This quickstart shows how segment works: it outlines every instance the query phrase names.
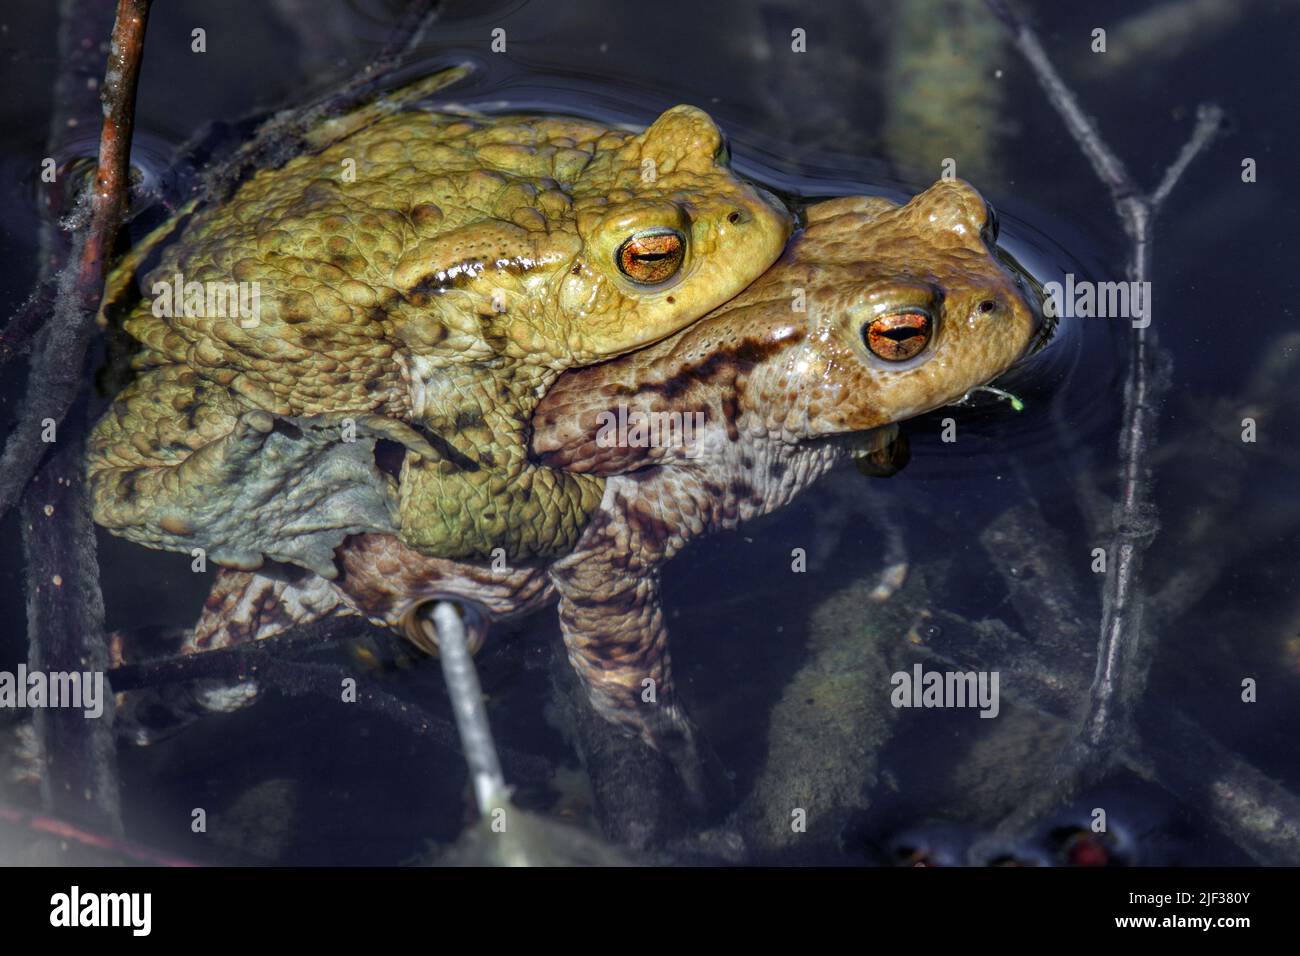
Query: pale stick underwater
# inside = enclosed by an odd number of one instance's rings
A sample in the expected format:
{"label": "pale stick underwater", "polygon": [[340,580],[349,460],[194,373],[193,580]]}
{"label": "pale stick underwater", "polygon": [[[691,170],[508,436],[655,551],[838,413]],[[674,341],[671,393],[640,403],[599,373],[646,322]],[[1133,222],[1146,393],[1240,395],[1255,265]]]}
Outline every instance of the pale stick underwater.
{"label": "pale stick underwater", "polygon": [[[1157,350],[1148,307],[1147,321],[1132,328],[1120,446],[1120,500],[1115,509],[1109,552],[1115,564],[1104,583],[1102,617],[1088,710],[1055,787],[1047,790],[1003,824],[1004,829],[1017,827],[1067,796],[1084,781],[1096,778],[1114,762],[1122,746],[1131,742],[1131,710],[1144,685],[1154,650],[1152,637],[1143,633],[1142,613],[1145,601],[1139,583],[1143,555],[1157,532],[1156,512],[1150,497],[1149,458],[1160,402],[1169,384],[1167,361]],[[992,11],[1003,22],[1049,100],[1111,196],[1112,202],[1131,242],[1127,277],[1138,284],[1149,281],[1154,218],[1192,159],[1208,144],[1222,122],[1222,111],[1213,106],[1201,106],[1193,133],[1152,194],[1139,189],[1118,157],[1104,141],[1050,61],[1034,30],[1000,0],[985,0]]]}

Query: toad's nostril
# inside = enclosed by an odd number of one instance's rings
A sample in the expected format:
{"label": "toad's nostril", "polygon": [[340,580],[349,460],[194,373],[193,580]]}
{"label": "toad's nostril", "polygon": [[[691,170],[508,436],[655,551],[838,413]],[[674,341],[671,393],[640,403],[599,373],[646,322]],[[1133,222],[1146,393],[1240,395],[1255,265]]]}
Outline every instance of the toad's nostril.
{"label": "toad's nostril", "polygon": [[996,307],[996,303],[992,300],[983,300],[979,306],[979,311],[986,314],[992,312]]}
{"label": "toad's nostril", "polygon": [[739,211],[732,211],[728,216],[728,222],[732,224],[738,224],[742,219],[742,213]]}

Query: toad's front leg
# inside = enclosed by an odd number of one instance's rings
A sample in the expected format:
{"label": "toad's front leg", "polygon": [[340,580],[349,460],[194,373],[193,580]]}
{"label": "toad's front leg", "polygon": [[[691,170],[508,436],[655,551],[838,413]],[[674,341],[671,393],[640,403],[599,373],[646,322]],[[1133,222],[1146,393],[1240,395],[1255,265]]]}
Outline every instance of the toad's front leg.
{"label": "toad's front leg", "polygon": [[601,500],[603,480],[593,475],[573,474],[534,463],[528,459],[529,420],[538,396],[555,377],[546,369],[510,370],[472,363],[464,367],[443,367],[416,380],[412,405],[427,438],[433,443],[439,457],[408,456],[403,466],[400,485],[401,542],[428,557],[470,561],[490,561],[499,547],[510,564],[569,552]]}
{"label": "toad's front leg", "polygon": [[125,389],[94,428],[86,455],[95,522],[146,547],[193,553],[199,549],[214,563],[241,569],[259,568],[266,558],[298,564],[326,577],[334,577],[334,549],[351,533],[396,530],[396,490],[375,465],[374,445],[384,438],[430,456],[435,452],[404,423],[362,411],[286,419],[247,405],[227,387],[205,380],[185,366],[172,365],[148,370]]}

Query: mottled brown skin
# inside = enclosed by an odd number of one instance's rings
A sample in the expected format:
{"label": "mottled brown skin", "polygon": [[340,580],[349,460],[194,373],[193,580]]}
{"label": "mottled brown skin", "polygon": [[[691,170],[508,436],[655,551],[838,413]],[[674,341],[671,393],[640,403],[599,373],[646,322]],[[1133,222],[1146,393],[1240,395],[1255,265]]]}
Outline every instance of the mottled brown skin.
{"label": "mottled brown skin", "polygon": [[[704,759],[674,693],[659,588],[659,568],[691,540],[780,508],[838,462],[884,448],[896,432],[895,423],[952,402],[1005,371],[1026,349],[1036,329],[1035,311],[990,250],[988,212],[980,196],[963,182],[940,182],[901,208],[876,198],[844,198],[810,207],[807,227],[774,267],[744,293],[699,323],[663,343],[562,378],[537,409],[533,447],[544,464],[607,478],[601,506],[572,552],[551,561],[494,571],[487,565],[423,559],[391,534],[354,537],[339,553],[341,573],[335,582],[312,577],[293,584],[259,575],[226,575],[200,625],[197,639],[210,647],[269,635],[295,622],[335,612],[361,614],[376,622],[406,628],[425,602],[450,597],[478,605],[490,621],[530,612],[556,597],[568,654],[598,712],[670,754],[693,790],[705,790]],[[599,439],[599,415],[621,405],[639,411],[702,411],[706,417],[702,453],[691,458],[683,448],[609,448]],[[889,363],[874,357],[863,344],[863,328],[883,313],[920,308],[931,310],[936,329],[926,348],[909,362]],[[646,680],[655,682],[654,702],[644,701]],[[807,311],[792,310],[801,289]],[[276,607],[274,618],[248,608]]]}
{"label": "mottled brown skin", "polygon": [[[282,524],[234,541],[203,535],[218,502],[231,510],[232,475],[247,477],[276,418],[344,423],[361,418],[408,448],[398,481],[391,489],[397,534],[425,556],[485,557],[499,547],[513,560],[568,551],[601,498],[598,480],[539,467],[527,457],[528,422],[539,398],[559,374],[660,340],[737,294],[777,258],[791,229],[788,212],[731,173],[721,133],[705,113],[679,105],[637,134],[578,119],[532,116],[475,117],[409,111],[371,122],[324,149],[252,177],[226,204],[197,214],[146,279],[146,290],[179,274],[186,283],[258,283],[261,312],[254,323],[223,315],[157,314],[147,298],[124,324],[145,348],[136,362],[142,373],[95,428],[88,455],[95,518],[101,525],[147,546],[185,551],[202,546],[228,567],[255,568],[268,555],[322,570],[322,543],[281,542]],[[682,238],[679,265],[646,283],[620,269],[619,248],[631,237],[667,230]],[[337,538],[358,529],[340,517]]]}

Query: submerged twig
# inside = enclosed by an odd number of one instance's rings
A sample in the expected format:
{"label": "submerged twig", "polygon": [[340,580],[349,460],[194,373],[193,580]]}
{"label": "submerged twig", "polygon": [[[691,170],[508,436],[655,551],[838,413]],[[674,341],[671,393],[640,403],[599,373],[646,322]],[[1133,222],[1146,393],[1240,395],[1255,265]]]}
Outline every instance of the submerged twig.
{"label": "submerged twig", "polygon": [[434,605],[432,616],[444,675],[474,788],[480,814],[486,817],[499,807],[508,794],[484,705],[482,693],[466,639],[465,628],[454,606],[445,600]]}
{"label": "submerged twig", "polygon": [[468,766],[480,818],[438,862],[443,865],[551,866],[562,865],[627,865],[629,861],[598,837],[570,826],[513,806],[490,728],[483,696],[466,637],[466,629],[454,602],[439,600],[421,621],[430,642],[436,643],[465,758]]}
{"label": "submerged twig", "polygon": [[104,119],[101,132],[99,162],[87,202],[84,198],[73,217],[75,226],[89,219],[88,228],[74,239],[68,265],[59,273],[52,315],[38,344],[31,369],[26,399],[0,459],[0,517],[13,506],[49,446],[43,434],[63,421],[85,379],[85,357],[94,329],[94,320],[102,288],[105,259],[112,249],[126,204],[130,175],[129,157],[134,123],[134,107],[150,0],[119,0],[103,87]]}
{"label": "submerged twig", "polygon": [[[115,11],[101,0],[59,0],[58,65],[46,145],[46,157],[67,158],[69,142],[83,138],[85,129],[92,129],[101,121],[102,109],[99,95],[105,66],[102,48],[112,31]],[[16,309],[0,332],[0,368],[19,354],[30,352],[34,338],[53,308],[57,276],[66,261],[71,238],[55,217],[63,205],[47,194],[45,198],[50,212],[41,222],[38,232],[39,274],[32,293]],[[74,164],[65,162],[57,177],[80,176]],[[57,181],[52,188],[60,190]]]}
{"label": "submerged twig", "polygon": [[[104,267],[126,207],[135,98],[150,0],[119,0],[102,91],[104,110],[98,166],[89,196],[80,198],[73,226],[87,225],[73,237],[67,263],[58,273],[52,316],[39,334],[25,400],[0,462],[0,515],[22,496],[21,523],[26,561],[29,666],[43,672],[104,672],[109,659],[103,632],[104,607],[99,585],[94,533],[84,489],[84,401],[78,402],[86,376],[86,358],[103,281]],[[38,709],[33,722],[45,761],[42,783],[43,805],[59,814],[117,836],[122,830],[110,705],[99,719],[88,720],[75,709]],[[57,452],[37,470],[57,435]],[[106,680],[100,702],[111,701],[112,690]],[[78,412],[64,424],[72,408]]]}
{"label": "submerged twig", "polygon": [[[311,695],[338,702],[342,679],[350,678],[356,681],[356,700],[367,712],[384,718],[416,736],[427,738],[438,746],[454,750],[459,747],[459,737],[452,723],[418,704],[382,687],[377,681],[360,679],[353,669],[331,664],[286,658],[287,654],[357,638],[368,628],[355,617],[332,616],[311,624],[299,625],[273,637],[214,650],[123,664],[108,672],[115,692],[131,693],[189,681],[213,681],[224,683],[251,681],[286,696]],[[504,746],[499,752],[514,776],[531,781],[547,779],[552,771],[547,759]]]}
{"label": "submerged twig", "polygon": [[65,820],[8,806],[0,805],[0,822],[19,827],[30,833],[58,840],[60,844],[73,844],[90,850],[103,852],[119,860],[131,863],[167,867],[192,867],[196,865],[188,860],[158,852],[146,846],[79,827]]}
{"label": "submerged twig", "polygon": [[[1297,865],[1300,855],[1300,797],[1214,739],[1204,726],[1179,709],[1151,706],[1144,710],[1144,737],[1153,745],[1139,750],[1121,746],[1112,754],[1113,762],[1177,794],[1198,796],[1209,807],[1214,826],[1260,865]],[[981,668],[999,670],[1006,678],[1005,702],[1030,709],[1052,724],[1072,720],[1072,690],[1087,677],[1051,647],[1045,653],[1036,646],[1035,635],[1000,627],[995,642],[984,627],[974,626],[956,614],[941,611],[932,618],[941,626],[942,636],[934,646],[923,648],[908,647],[908,654],[930,666],[954,670]],[[1030,800],[989,834],[972,844],[967,862],[982,866],[1007,850],[1007,842],[1026,832],[1055,808],[1054,801]],[[1008,669],[1003,647],[1018,648],[1024,655]]]}
{"label": "submerged twig", "polygon": [[[1087,687],[1093,666],[1082,642],[1086,637],[1085,598],[1074,577],[1052,573],[1065,562],[1068,546],[1063,536],[1053,530],[1036,505],[1024,504],[1011,507],[989,525],[980,540],[1005,585],[1025,631],[1019,634],[1000,621],[971,623],[941,610],[934,618],[941,626],[933,643],[923,653],[953,668],[997,669],[1001,674],[1008,699],[1067,726],[1076,717],[1076,703]],[[1112,764],[1128,768],[1173,794],[1200,796],[1213,825],[1260,864],[1295,865],[1300,859],[1300,797],[1218,742],[1200,719],[1164,701],[1151,700],[1139,709],[1143,731],[1140,740],[1120,740],[1110,754]],[[1056,810],[1062,794],[1038,787],[1017,801],[1015,810],[999,822],[995,831],[972,847],[972,863],[990,860],[1007,839],[1026,832]]]}
{"label": "submerged twig", "polygon": [[382,80],[400,66],[436,19],[441,6],[441,0],[410,0],[386,43],[377,56],[330,93],[307,104],[277,113],[261,124],[252,138],[225,160],[212,167],[202,177],[199,193],[200,202],[219,199],[250,170],[277,162],[288,151],[296,151],[307,132],[328,117],[349,111],[367,99]]}
{"label": "submerged twig", "polygon": [[[1120,499],[1116,507],[1110,549],[1113,566],[1105,581],[1096,669],[1087,714],[1079,734],[1074,777],[1099,770],[1109,762],[1109,754],[1128,736],[1131,704],[1143,686],[1152,650],[1143,642],[1142,615],[1144,600],[1138,583],[1143,554],[1156,534],[1156,513],[1150,500],[1148,450],[1154,440],[1157,410],[1168,385],[1167,361],[1156,351],[1155,334],[1149,329],[1150,301],[1146,298],[1148,313],[1132,330],[1120,448]],[[1192,159],[1204,148],[1222,122],[1219,108],[1202,105],[1193,134],[1154,192],[1144,196],[1116,155],[1099,134],[1053,66],[1033,29],[1000,0],[985,0],[1011,32],[1015,44],[1032,69],[1040,85],[1107,190],[1132,245],[1127,268],[1129,279],[1144,288],[1149,279],[1153,222],[1160,206]]]}
{"label": "submerged twig", "polygon": [[[102,674],[108,669],[108,652],[103,630],[104,604],[99,585],[95,538],[83,481],[84,403],[79,402],[56,453],[38,472],[22,497],[19,511],[25,561],[27,593],[28,666],[35,672]],[[113,688],[105,675],[98,699],[101,714],[88,718],[77,708],[36,708],[33,713],[33,724],[44,763],[41,781],[43,803],[48,811],[110,833],[120,834],[119,795],[113,735]]]}

